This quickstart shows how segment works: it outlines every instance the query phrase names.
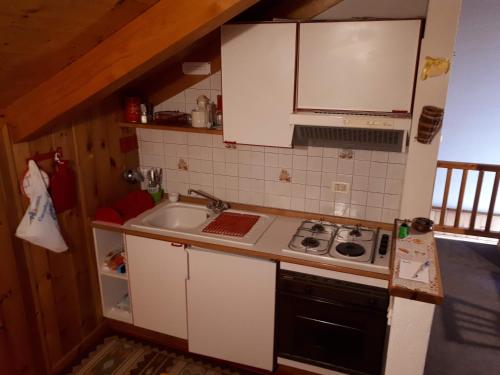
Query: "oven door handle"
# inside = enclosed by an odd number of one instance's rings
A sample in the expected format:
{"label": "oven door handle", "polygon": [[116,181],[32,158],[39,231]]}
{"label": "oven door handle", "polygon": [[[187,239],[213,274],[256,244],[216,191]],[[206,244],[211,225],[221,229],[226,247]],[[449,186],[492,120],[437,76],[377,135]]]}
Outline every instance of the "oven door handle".
{"label": "oven door handle", "polygon": [[336,323],[322,320],[309,317],[301,315],[297,315],[296,317],[302,319],[310,321],[316,323],[338,327],[353,331],[362,332],[364,331],[358,328],[348,326],[341,324]]}
{"label": "oven door handle", "polygon": [[292,293],[281,291],[278,293],[283,296],[298,298],[304,300],[312,301],[338,307],[352,307],[352,306],[333,300],[316,297],[309,296],[301,294]]}

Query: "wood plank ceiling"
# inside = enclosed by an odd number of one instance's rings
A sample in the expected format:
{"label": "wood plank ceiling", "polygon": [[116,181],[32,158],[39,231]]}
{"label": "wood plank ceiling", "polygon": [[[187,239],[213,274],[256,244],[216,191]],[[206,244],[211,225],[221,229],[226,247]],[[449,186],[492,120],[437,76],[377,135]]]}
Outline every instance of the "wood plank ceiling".
{"label": "wood plank ceiling", "polygon": [[97,1],[81,0],[0,0],[0,84],[0,108],[4,108],[16,99],[31,90],[63,68],[77,59],[157,2],[159,0],[101,0]]}

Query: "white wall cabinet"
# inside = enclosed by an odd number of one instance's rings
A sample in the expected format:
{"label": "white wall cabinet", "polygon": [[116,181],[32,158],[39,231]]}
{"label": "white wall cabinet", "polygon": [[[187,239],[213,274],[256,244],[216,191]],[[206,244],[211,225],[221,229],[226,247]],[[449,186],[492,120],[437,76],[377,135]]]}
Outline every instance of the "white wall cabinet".
{"label": "white wall cabinet", "polygon": [[187,284],[188,301],[189,351],[208,356],[268,370],[272,370],[273,366],[275,301],[276,264],[272,261],[200,249],[189,248],[189,278]]}
{"label": "white wall cabinet", "polygon": [[291,147],[293,128],[289,123],[289,116],[293,111],[295,69],[296,23],[278,23],[276,24],[254,24],[226,25],[222,27],[221,36],[222,79],[224,126],[224,141],[257,145]]}
{"label": "white wall cabinet", "polygon": [[390,21],[377,21],[300,23],[299,42],[299,55],[297,85],[297,109],[392,112],[393,110],[411,112],[415,73],[420,36],[421,20],[394,20]]}
{"label": "white wall cabinet", "polygon": [[132,312],[134,325],[169,335],[185,339],[187,338],[186,289],[186,281],[188,273],[187,254],[183,245],[146,238],[126,235],[126,247],[128,260],[130,288],[132,305]]}

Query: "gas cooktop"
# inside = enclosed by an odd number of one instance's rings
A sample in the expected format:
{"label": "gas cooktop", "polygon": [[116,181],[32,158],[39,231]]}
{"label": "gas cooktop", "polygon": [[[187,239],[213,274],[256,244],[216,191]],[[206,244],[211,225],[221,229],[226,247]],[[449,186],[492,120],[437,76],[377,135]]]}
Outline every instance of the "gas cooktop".
{"label": "gas cooktop", "polygon": [[328,262],[345,264],[352,268],[373,269],[388,271],[390,244],[390,232],[382,230],[368,228],[358,225],[339,225],[324,221],[320,221],[306,220],[301,223],[284,251],[292,252],[307,256],[315,257]]}

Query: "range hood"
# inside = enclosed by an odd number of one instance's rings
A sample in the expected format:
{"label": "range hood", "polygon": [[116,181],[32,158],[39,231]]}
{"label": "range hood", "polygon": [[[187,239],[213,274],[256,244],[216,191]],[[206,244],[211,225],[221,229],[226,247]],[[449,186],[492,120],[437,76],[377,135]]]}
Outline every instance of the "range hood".
{"label": "range hood", "polygon": [[411,118],[369,115],[316,112],[297,112],[290,115],[289,120],[294,129],[292,142],[293,146],[315,146],[358,149],[399,152],[404,152],[406,147],[406,138],[411,126]]}

